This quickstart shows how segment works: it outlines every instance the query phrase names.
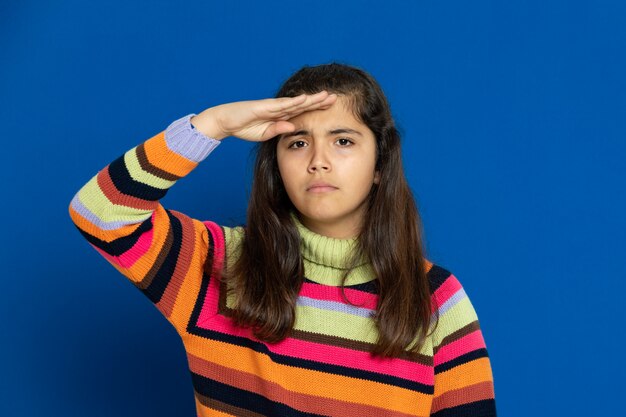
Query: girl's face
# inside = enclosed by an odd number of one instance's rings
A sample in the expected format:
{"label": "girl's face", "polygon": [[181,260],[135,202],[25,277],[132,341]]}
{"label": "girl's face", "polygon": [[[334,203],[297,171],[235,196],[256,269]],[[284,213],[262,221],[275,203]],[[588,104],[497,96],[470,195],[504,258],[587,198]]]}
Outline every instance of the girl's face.
{"label": "girl's face", "polygon": [[356,236],[360,229],[366,205],[366,199],[373,184],[380,181],[379,173],[375,171],[376,151],[376,141],[373,133],[367,126],[356,119],[348,108],[348,104],[344,97],[339,96],[334,104],[327,109],[306,112],[288,120],[296,126],[293,132],[282,135],[277,145],[277,158],[279,171],[289,198],[299,212],[302,223],[311,230],[319,234],[336,238],[350,238]]}

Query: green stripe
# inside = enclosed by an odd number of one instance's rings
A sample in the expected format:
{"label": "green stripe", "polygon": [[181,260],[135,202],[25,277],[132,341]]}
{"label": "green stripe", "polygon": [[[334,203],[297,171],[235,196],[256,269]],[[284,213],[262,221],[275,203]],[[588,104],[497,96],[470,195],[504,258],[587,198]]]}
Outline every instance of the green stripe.
{"label": "green stripe", "polygon": [[115,205],[115,210],[106,209],[113,204],[105,195],[97,183],[97,177],[93,177],[88,183],[83,186],[79,192],[79,198],[82,204],[95,216],[100,220],[104,222],[121,221],[132,221],[141,222],[149,218],[152,213],[152,210],[142,210],[119,205]]}
{"label": "green stripe", "polygon": [[369,318],[360,317],[349,314],[334,311],[318,309],[319,308],[304,306],[296,306],[296,322],[294,326],[295,329],[360,341],[370,343],[375,343],[378,336],[374,321]]}
{"label": "green stripe", "polygon": [[477,315],[468,297],[465,297],[454,306],[445,312],[439,319],[439,324],[436,331],[433,335],[433,340],[434,346],[438,346],[446,336],[477,320]]}
{"label": "green stripe", "polygon": [[160,189],[168,189],[174,185],[176,181],[169,181],[156,176],[142,169],[136,154],[136,148],[131,149],[124,154],[124,161],[127,169],[131,177],[136,181]]}

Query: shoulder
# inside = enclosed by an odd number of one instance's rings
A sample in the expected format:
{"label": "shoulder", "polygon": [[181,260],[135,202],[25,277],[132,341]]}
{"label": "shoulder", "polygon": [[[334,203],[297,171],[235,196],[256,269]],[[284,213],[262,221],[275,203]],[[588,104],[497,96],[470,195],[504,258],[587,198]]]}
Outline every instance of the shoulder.
{"label": "shoulder", "polygon": [[446,268],[441,265],[432,262],[428,260],[425,260],[428,282],[429,280],[430,291],[431,295],[437,292],[442,286],[447,281],[456,279],[452,273]]}
{"label": "shoulder", "polygon": [[243,226],[230,227],[221,225],[212,221],[203,221],[202,223],[206,230],[207,231],[205,239],[209,244],[209,246],[215,246],[226,247],[240,244],[243,239],[245,230]]}
{"label": "shoulder", "polygon": [[203,227],[202,238],[208,252],[208,261],[215,267],[220,268],[223,263],[224,259],[230,260],[234,258],[233,254],[239,253],[241,243],[243,240],[245,230],[243,226],[230,227],[224,226],[212,221],[200,221],[198,227]]}
{"label": "shoulder", "polygon": [[445,305],[455,303],[467,297],[467,295],[463,286],[457,276],[444,266],[434,263],[433,262],[428,270],[427,268],[427,276],[429,284],[431,297],[435,308],[440,308]]}
{"label": "shoulder", "polygon": [[433,313],[437,310],[438,322],[435,334],[436,340],[435,345],[441,342],[442,335],[447,335],[462,329],[468,332],[479,329],[478,318],[474,307],[463,286],[457,277],[449,270],[441,265],[433,264],[427,274],[429,282],[431,295]]}

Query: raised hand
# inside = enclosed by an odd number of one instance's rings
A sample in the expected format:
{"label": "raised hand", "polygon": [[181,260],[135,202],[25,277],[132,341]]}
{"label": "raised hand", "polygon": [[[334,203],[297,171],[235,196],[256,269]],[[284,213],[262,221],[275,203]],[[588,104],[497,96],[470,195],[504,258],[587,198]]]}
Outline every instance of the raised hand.
{"label": "raised hand", "polygon": [[312,95],[304,94],[294,97],[272,98],[228,103],[209,108],[191,119],[193,125],[204,134],[219,140],[228,136],[233,136],[250,141],[265,141],[277,135],[293,131],[296,127],[288,120],[304,112],[319,109],[328,109],[337,99],[337,94],[329,94],[326,90]]}

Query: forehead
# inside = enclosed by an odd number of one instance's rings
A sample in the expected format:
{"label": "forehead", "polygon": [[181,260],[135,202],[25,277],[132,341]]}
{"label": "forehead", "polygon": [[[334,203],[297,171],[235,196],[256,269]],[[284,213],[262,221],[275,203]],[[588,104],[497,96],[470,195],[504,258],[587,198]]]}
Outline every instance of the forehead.
{"label": "forehead", "polygon": [[[343,96],[338,96],[338,97],[334,104],[327,109],[307,111],[288,120],[297,126],[309,124],[330,123],[339,123],[343,125],[350,124],[356,126],[366,126],[356,118],[353,112],[351,101]],[[313,126],[308,126],[312,128]]]}

